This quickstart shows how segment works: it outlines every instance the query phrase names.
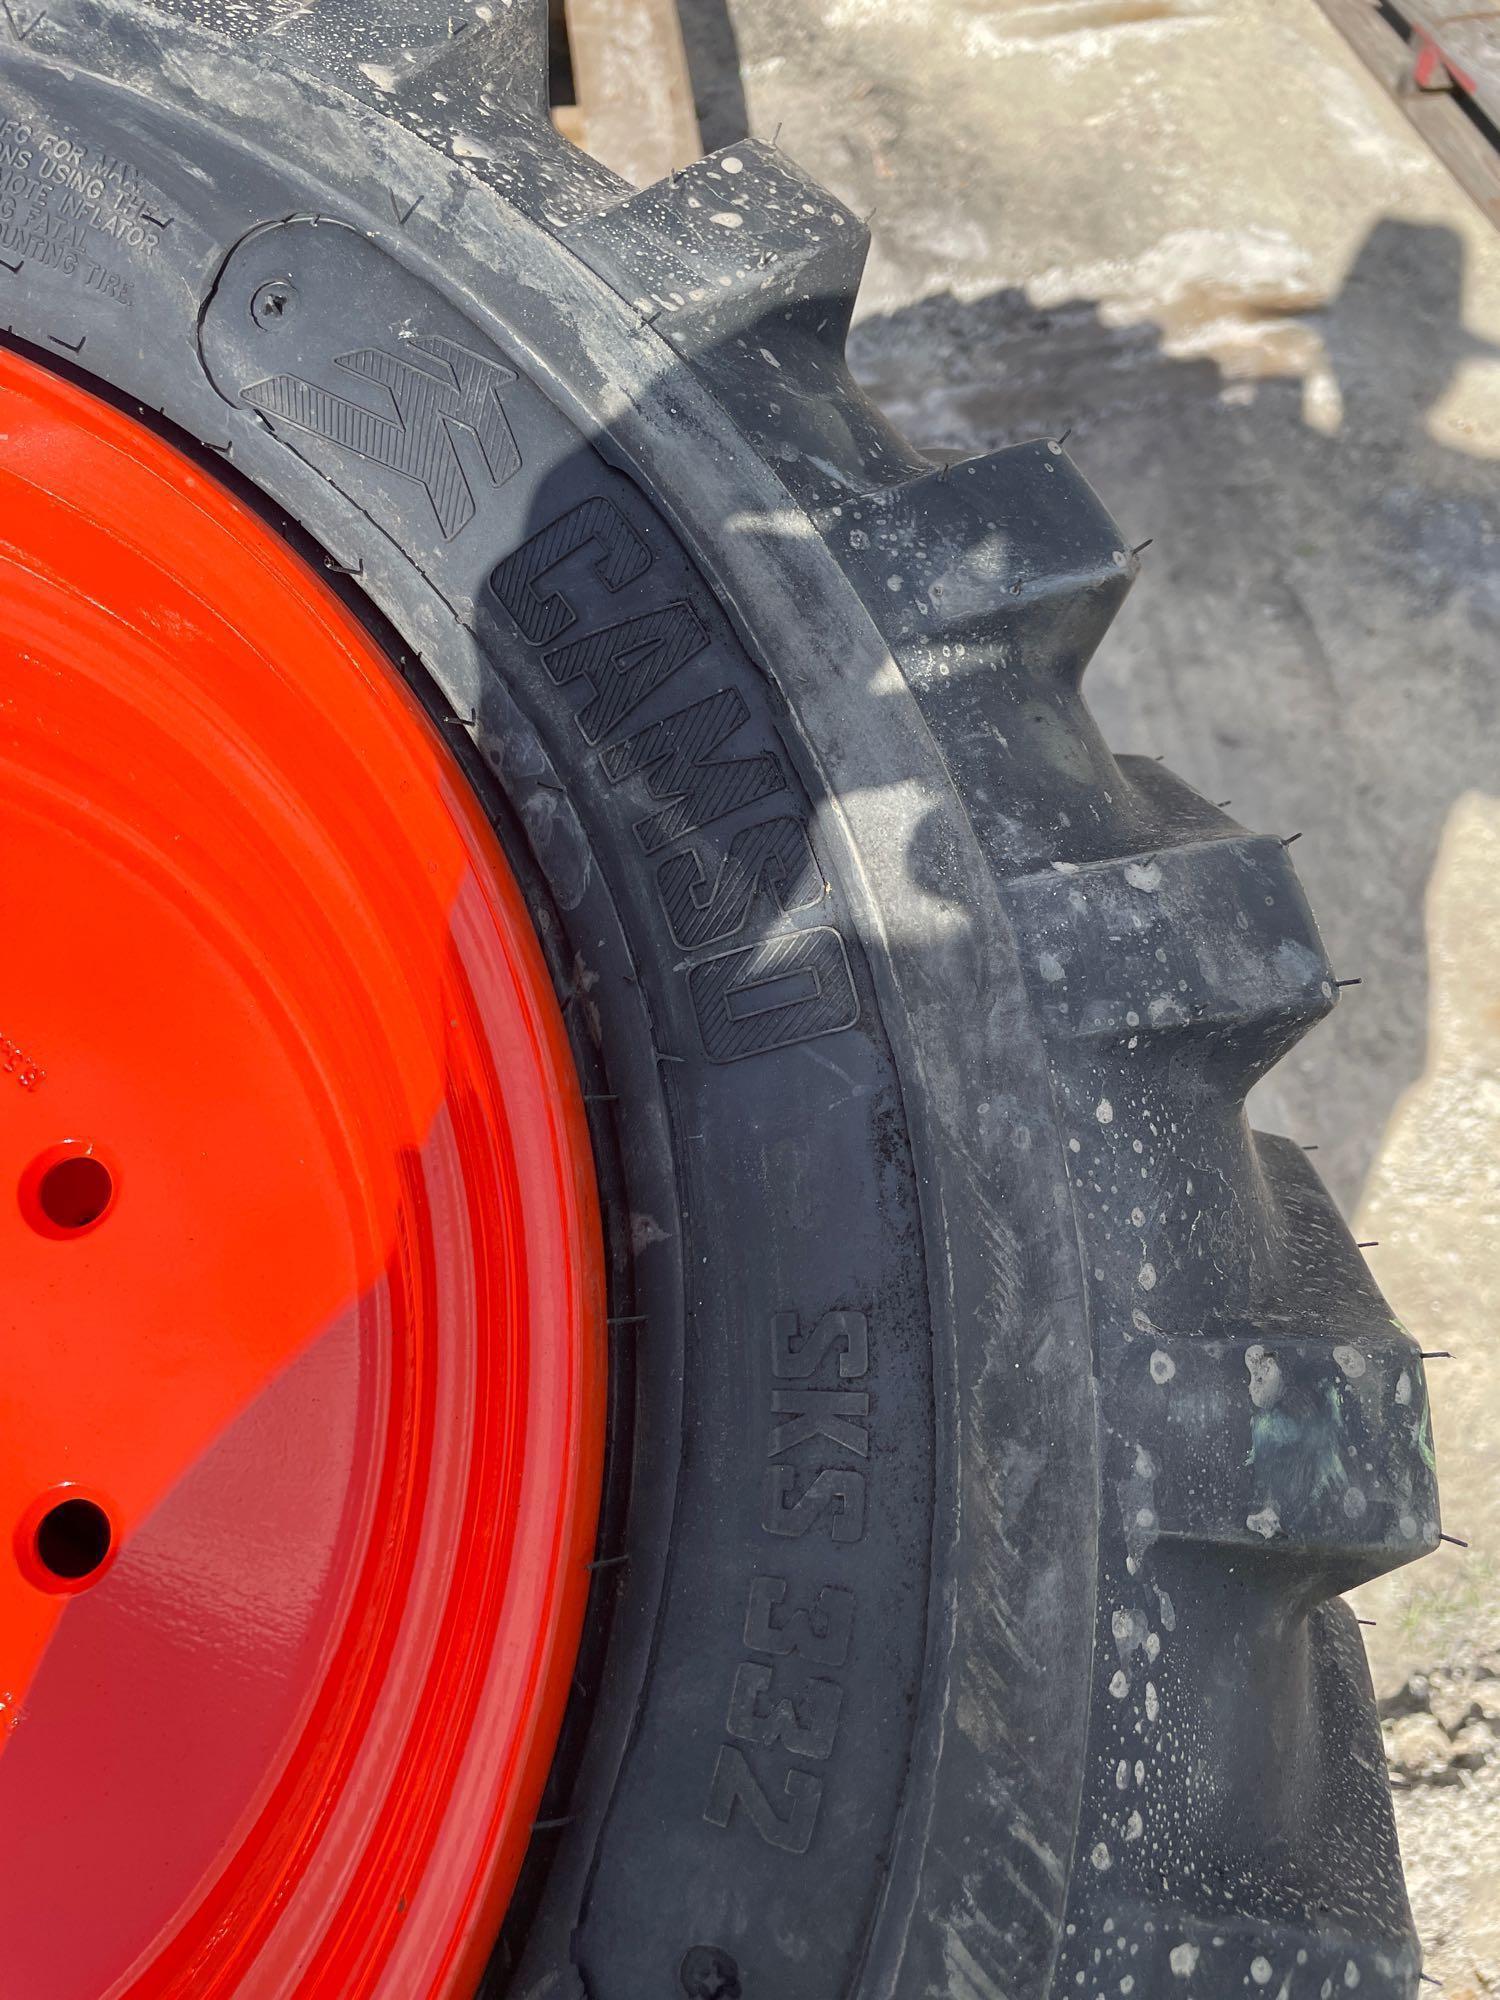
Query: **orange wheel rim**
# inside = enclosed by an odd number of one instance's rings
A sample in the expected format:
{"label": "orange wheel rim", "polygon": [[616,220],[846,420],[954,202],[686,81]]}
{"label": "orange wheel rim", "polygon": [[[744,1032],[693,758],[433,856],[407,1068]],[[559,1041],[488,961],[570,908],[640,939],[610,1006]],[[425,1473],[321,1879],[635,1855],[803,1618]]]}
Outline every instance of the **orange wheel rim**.
{"label": "orange wheel rim", "polygon": [[448,750],[364,628],[260,519],[155,434],[43,369],[0,352],[0,1273],[9,1355],[0,1409],[0,1988],[48,2000],[221,1993],[420,1996],[472,1991],[515,1881],[560,1727],[582,1620],[604,1448],[602,1254],[586,1128],[564,1031],[521,893]]}

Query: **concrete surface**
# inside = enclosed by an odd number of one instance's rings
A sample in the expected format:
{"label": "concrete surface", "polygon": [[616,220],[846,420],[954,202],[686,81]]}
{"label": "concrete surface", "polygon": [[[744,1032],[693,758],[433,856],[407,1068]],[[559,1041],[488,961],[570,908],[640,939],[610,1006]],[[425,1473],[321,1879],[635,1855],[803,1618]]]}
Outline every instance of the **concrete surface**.
{"label": "concrete surface", "polygon": [[1500,1281],[1500,241],[1309,0],[683,0],[705,144],[771,135],[874,224],[876,243],[851,354],[858,372],[918,443],[966,451],[1073,428],[1069,448],[1135,542],[1153,535],[1146,572],[1089,675],[1089,697],[1113,742],[1166,760],[1249,826],[1289,834],[1339,972],[1364,981],[1256,1094],[1257,1122],[1320,1146],[1319,1165],[1357,1223],[1391,1303],[1427,1346],[1456,1353],[1431,1367],[1447,1527],[1471,1541],[1366,1592],[1373,1666],[1386,1704],[1414,1907],[1448,1997],[1500,1993],[1500,1708],[1500,1355],[1493,1333]]}

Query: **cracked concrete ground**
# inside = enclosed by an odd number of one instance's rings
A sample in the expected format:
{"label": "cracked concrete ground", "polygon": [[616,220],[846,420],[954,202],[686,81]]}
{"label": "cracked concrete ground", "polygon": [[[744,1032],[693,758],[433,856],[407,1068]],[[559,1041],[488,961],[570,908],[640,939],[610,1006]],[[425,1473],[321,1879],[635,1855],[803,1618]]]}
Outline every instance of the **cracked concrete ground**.
{"label": "cracked concrete ground", "polygon": [[856,371],[919,444],[966,452],[1072,428],[1069,448],[1134,542],[1154,537],[1145,574],[1088,676],[1089,700],[1116,746],[1158,754],[1250,827],[1303,836],[1297,859],[1339,972],[1363,981],[1256,1093],[1257,1122],[1313,1145],[1395,1309],[1429,1347],[1455,1355],[1430,1367],[1448,1529],[1470,1540],[1363,1592],[1376,1685],[1385,1702],[1414,1911],[1449,2000],[1500,1992],[1500,1765],[1490,1756],[1500,1671],[1500,1353],[1494,1338],[1500,1268],[1500,239],[1309,0],[683,0],[706,145],[770,135],[874,224],[875,246],[851,351]]}

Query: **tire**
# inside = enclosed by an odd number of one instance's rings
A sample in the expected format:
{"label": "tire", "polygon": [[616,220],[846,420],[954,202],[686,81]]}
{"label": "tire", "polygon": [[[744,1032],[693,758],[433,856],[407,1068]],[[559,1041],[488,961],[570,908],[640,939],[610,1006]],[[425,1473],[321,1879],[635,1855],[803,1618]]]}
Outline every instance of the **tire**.
{"label": "tire", "polygon": [[1436,1546],[1438,1520],[1421,1364],[1297,1146],[1249,1131],[1245,1092],[1335,1001],[1335,984],[1280,841],[1247,833],[1150,761],[1112,756],[1081,703],[1080,675],[1136,571],[1118,531],[1055,442],[936,469],[892,433],[850,380],[841,349],[866,243],[860,224],[770,147],[747,141],[638,194],[554,137],[546,111],[544,5],[324,4],[17,4],[0,20],[0,293],[10,340],[161,422],[313,549],[441,712],[526,881],[588,1084],[613,1253],[611,1466],[585,1653],[546,1808],[486,1991],[597,2000],[958,1996],[1414,1994],[1419,1972],[1361,1639],[1339,1592]]}

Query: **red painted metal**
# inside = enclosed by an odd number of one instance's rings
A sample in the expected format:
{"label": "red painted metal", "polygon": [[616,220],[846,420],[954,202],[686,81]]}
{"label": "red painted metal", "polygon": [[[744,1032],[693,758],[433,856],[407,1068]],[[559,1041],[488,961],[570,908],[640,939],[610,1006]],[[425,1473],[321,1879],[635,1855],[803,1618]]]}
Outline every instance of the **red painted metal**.
{"label": "red painted metal", "polygon": [[583,1612],[603,1452],[602,1257],[586,1128],[563,1028],[520,892],[439,735],[359,623],[259,517],[145,427],[16,355],[0,353],[0,1305],[0,1991],[33,2000],[306,1995],[400,1999],[471,1992],[524,1854],[566,1699]]}
{"label": "red painted metal", "polygon": [[1411,40],[1415,55],[1412,72],[1412,82],[1420,90],[1445,91],[1455,87],[1469,95],[1475,94],[1475,80],[1451,60],[1437,41],[1418,28],[1412,28]]}
{"label": "red painted metal", "polygon": [[[1438,3],[1424,6],[1420,10],[1402,9],[1415,53],[1411,79],[1417,89],[1435,91],[1455,89],[1482,102],[1486,93],[1476,75],[1472,73],[1463,50],[1470,47],[1482,63],[1487,61],[1492,69],[1496,48],[1496,31],[1500,26],[1500,8],[1493,4],[1457,9]],[[1419,19],[1419,13],[1431,17],[1427,20]]]}

